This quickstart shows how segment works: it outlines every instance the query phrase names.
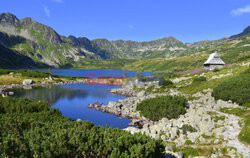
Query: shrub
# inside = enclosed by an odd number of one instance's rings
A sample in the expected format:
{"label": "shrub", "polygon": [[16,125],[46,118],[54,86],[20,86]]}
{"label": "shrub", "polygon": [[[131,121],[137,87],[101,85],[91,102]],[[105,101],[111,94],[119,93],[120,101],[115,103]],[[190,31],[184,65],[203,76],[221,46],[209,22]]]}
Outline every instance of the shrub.
{"label": "shrub", "polygon": [[173,85],[173,82],[171,80],[167,80],[163,79],[162,82],[162,86],[168,86]]}
{"label": "shrub", "polygon": [[[154,140],[147,136],[138,133],[133,135],[123,130],[97,126],[86,121],[72,121],[65,117],[63,117],[58,109],[50,109],[48,104],[44,102],[34,102],[26,99],[6,98],[1,98],[0,106],[1,110],[0,117],[0,157],[142,157],[163,157],[164,146],[160,140]],[[11,105],[8,110],[7,105]]]}
{"label": "shrub", "polygon": [[28,77],[41,78],[45,78],[50,76],[57,77],[57,75],[53,75],[49,73],[36,71],[30,70],[20,69],[22,70],[17,70],[17,73],[21,73],[22,75],[23,76]]}
{"label": "shrub", "polygon": [[185,145],[190,145],[194,143],[190,140],[186,140],[185,143]]}
{"label": "shrub", "polygon": [[139,78],[143,77],[143,72],[136,72],[135,77],[139,79]]}
{"label": "shrub", "polygon": [[214,89],[212,95],[216,100],[221,99],[225,101],[232,100],[230,101],[236,102],[241,105],[245,104],[250,103],[250,86],[249,82],[250,74],[249,70],[247,70],[239,75],[226,80],[221,83],[216,87]]}
{"label": "shrub", "polygon": [[187,106],[187,101],[185,97],[181,96],[159,96],[157,97],[148,99],[141,101],[143,102],[138,103],[136,109],[139,111],[141,115],[154,121],[157,121],[165,117],[169,119],[176,118],[178,118],[180,114],[185,114],[186,110],[185,109],[186,104]]}
{"label": "shrub", "polygon": [[8,73],[13,72],[13,70],[5,69],[0,69],[0,75],[10,74]]}
{"label": "shrub", "polygon": [[38,112],[44,110],[49,110],[49,108],[48,103],[43,101],[44,102],[33,102],[27,99],[21,98],[12,98],[8,97],[6,98],[0,98],[0,114],[9,113],[21,113],[34,112]]}
{"label": "shrub", "polygon": [[215,72],[219,72],[221,70],[217,68],[216,68],[212,71]]}
{"label": "shrub", "polygon": [[188,133],[186,132],[192,132],[190,133],[194,132],[197,132],[197,130],[193,127],[191,125],[185,124],[183,125],[182,125],[181,129],[182,129],[184,134]]}
{"label": "shrub", "polygon": [[178,148],[175,146],[173,146],[174,153],[175,152],[181,152],[184,156],[185,158],[191,156],[189,155],[194,156],[198,156],[199,154],[198,149],[194,148],[193,148],[189,146],[182,148]]}
{"label": "shrub", "polygon": [[193,82],[199,82],[206,81],[206,77],[202,76],[201,77],[195,78],[194,78]]}
{"label": "shrub", "polygon": [[12,70],[4,69],[0,69],[0,75],[9,74],[11,72],[19,73],[23,76],[26,77],[41,78],[50,77],[48,76],[58,77],[57,75],[53,75],[49,73],[36,71],[23,69],[19,70]]}

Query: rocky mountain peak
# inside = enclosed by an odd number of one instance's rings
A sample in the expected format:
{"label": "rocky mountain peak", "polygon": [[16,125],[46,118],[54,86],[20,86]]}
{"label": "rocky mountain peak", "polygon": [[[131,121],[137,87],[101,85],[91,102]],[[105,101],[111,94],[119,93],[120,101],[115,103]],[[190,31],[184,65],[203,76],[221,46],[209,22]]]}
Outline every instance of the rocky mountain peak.
{"label": "rocky mountain peak", "polygon": [[35,23],[37,22],[32,19],[28,17],[26,17],[20,20],[20,22],[24,25],[32,25],[30,24]]}
{"label": "rocky mountain peak", "polygon": [[19,25],[19,19],[14,15],[8,12],[6,13],[4,13],[0,14],[0,22],[1,24],[5,24],[17,26]]}
{"label": "rocky mountain peak", "polygon": [[243,33],[247,34],[250,33],[250,26],[249,26],[243,30]]}

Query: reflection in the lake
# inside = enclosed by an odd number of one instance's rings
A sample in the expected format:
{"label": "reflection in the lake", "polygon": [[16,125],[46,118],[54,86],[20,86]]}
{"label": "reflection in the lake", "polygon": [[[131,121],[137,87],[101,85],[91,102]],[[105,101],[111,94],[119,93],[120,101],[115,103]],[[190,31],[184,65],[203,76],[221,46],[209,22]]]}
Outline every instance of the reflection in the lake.
{"label": "reflection in the lake", "polygon": [[106,104],[110,101],[117,101],[126,97],[118,95],[112,94],[107,90],[113,88],[118,88],[118,86],[98,85],[89,85],[82,83],[78,83],[76,84],[69,84],[57,86],[39,87],[35,87],[32,89],[15,89],[15,96],[18,97],[27,98],[35,100],[47,100],[52,106],[52,108],[59,108],[63,115],[69,118],[75,119],[88,120],[96,124],[97,125],[106,126],[106,125],[119,128],[126,128],[130,120],[124,118],[122,119],[110,114],[103,113],[99,111],[95,111],[94,109],[89,109],[85,106],[96,101]]}
{"label": "reflection in the lake", "polygon": [[22,97],[31,99],[36,100],[46,100],[52,105],[58,100],[63,98],[67,98],[69,100],[73,99],[74,97],[78,97],[82,98],[87,97],[88,93],[89,92],[77,89],[71,89],[66,87],[56,86],[48,86],[44,87],[35,87],[31,89],[27,89],[25,90],[20,88],[15,90],[15,96],[18,97]]}

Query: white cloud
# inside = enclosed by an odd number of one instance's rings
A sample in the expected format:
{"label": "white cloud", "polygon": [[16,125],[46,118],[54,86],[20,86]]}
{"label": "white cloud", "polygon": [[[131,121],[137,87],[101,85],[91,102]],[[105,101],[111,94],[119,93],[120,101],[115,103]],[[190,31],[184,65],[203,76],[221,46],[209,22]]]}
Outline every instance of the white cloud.
{"label": "white cloud", "polygon": [[250,13],[250,5],[248,5],[242,8],[238,8],[231,11],[232,15],[237,16],[239,16],[245,13]]}
{"label": "white cloud", "polygon": [[64,1],[62,0],[51,0],[58,3],[62,3]]}
{"label": "white cloud", "polygon": [[128,29],[134,29],[134,27],[131,23],[128,27],[130,28]]}
{"label": "white cloud", "polygon": [[44,11],[48,18],[49,16],[50,18],[50,12],[49,8],[45,5],[43,5],[43,7]]}

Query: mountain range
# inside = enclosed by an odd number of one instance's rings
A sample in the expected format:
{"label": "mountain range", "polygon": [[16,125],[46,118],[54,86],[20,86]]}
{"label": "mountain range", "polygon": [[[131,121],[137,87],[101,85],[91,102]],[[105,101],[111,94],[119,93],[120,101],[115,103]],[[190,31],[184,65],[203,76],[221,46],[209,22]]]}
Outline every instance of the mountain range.
{"label": "mountain range", "polygon": [[96,60],[119,59],[133,60],[156,59],[164,59],[187,56],[191,54],[196,54],[208,49],[215,48],[221,45],[224,45],[247,35],[250,33],[250,26],[247,27],[242,33],[216,40],[208,41],[203,41],[191,43],[183,43],[172,36],[152,41],[142,42],[118,40],[114,41],[110,41],[106,39],[98,39],[90,40],[85,37],[75,37],[71,35],[67,37],[60,35],[50,27],[42,24],[30,18],[19,19],[14,15],[10,13],[2,13],[0,16],[0,68],[41,67],[73,67],[75,63],[80,63],[86,60]]}

